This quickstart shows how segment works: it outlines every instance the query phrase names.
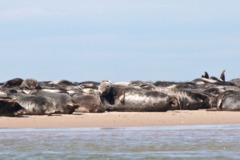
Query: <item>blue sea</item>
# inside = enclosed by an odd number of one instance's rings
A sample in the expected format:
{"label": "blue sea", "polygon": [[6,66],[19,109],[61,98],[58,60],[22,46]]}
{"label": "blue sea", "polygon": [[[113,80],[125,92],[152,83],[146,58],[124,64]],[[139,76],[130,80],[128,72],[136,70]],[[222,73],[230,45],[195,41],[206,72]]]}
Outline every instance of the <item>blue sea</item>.
{"label": "blue sea", "polygon": [[35,128],[8,129],[2,128],[0,130],[0,159],[23,160],[27,160],[64,159],[68,160],[81,159],[100,159],[104,160],[109,159],[165,159],[165,160],[172,159],[195,159],[193,160],[202,159],[227,159],[240,159],[240,125],[194,125],[190,126],[148,127],[130,127],[96,128],[43,128],[39,129]]}

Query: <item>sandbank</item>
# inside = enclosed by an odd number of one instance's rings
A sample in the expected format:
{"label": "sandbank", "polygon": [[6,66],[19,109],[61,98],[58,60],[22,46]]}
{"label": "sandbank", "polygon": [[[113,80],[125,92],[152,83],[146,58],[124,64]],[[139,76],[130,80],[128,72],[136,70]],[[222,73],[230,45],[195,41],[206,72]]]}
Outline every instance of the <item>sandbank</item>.
{"label": "sandbank", "polygon": [[240,112],[218,111],[194,110],[195,111],[177,110],[174,111],[160,112],[116,112],[94,113],[85,113],[78,115],[59,115],[49,116],[45,115],[41,116],[34,116],[12,117],[0,117],[0,128],[57,128],[62,127],[66,128],[83,127],[112,127],[145,126],[162,126],[185,125],[197,125],[220,124],[240,124]]}

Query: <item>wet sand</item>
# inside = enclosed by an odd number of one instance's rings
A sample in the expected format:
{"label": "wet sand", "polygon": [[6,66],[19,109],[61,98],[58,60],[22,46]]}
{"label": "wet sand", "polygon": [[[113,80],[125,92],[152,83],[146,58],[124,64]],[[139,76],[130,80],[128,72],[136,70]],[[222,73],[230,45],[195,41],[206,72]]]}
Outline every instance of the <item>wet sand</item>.
{"label": "wet sand", "polygon": [[184,125],[196,125],[219,124],[240,124],[240,112],[214,111],[199,110],[195,111],[179,111],[157,112],[117,112],[95,113],[85,113],[81,115],[70,115],[40,116],[34,116],[12,117],[0,117],[0,128],[38,128],[61,127],[111,127],[134,126],[161,126]]}

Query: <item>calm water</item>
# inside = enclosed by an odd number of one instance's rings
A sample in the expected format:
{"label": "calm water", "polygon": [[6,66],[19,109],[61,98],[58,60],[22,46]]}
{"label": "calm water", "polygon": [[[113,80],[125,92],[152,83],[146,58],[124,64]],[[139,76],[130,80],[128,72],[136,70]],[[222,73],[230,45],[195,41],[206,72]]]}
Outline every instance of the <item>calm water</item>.
{"label": "calm water", "polygon": [[34,129],[30,128],[22,129],[0,129],[0,159],[50,159],[133,159],[240,159],[240,125],[197,125],[195,126],[183,126],[161,127],[143,127],[91,128],[68,128]]}

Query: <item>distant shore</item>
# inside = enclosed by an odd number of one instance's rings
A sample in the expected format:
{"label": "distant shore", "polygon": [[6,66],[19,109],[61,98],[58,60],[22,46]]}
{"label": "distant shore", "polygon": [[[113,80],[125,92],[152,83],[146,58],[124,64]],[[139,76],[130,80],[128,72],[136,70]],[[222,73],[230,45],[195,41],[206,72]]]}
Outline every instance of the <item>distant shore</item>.
{"label": "distant shore", "polygon": [[220,124],[240,124],[240,112],[218,111],[194,110],[195,111],[177,110],[176,111],[160,112],[117,112],[95,113],[85,113],[81,115],[72,115],[38,116],[9,117],[0,117],[0,128],[42,128],[77,127],[107,127],[142,126],[161,126],[184,125],[197,125]]}

